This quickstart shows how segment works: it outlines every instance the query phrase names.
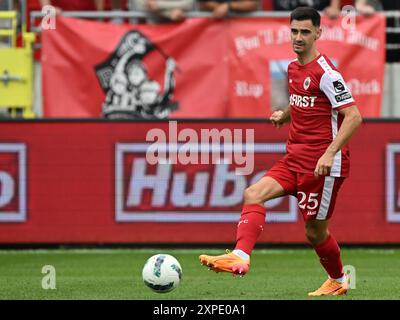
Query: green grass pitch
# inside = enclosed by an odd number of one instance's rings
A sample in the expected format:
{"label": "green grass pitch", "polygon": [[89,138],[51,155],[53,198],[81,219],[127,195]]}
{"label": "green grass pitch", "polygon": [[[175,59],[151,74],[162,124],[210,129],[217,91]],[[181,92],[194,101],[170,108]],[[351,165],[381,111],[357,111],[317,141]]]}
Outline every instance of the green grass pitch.
{"label": "green grass pitch", "polygon": [[[165,248],[140,250],[127,249],[49,250],[0,250],[0,299],[147,299],[156,300],[179,299],[236,300],[249,299],[260,300],[283,299],[399,299],[400,285],[400,249],[342,249],[343,264],[355,266],[356,274],[356,288],[351,290],[348,295],[340,297],[309,298],[306,293],[316,288],[327,278],[312,249],[288,249],[254,250],[251,267],[249,274],[242,278],[233,278],[231,274],[223,273],[216,274],[199,265],[198,255],[202,253],[221,254],[223,250],[182,250]],[[156,253],[166,253],[174,255],[180,262],[183,270],[183,278],[178,288],[170,293],[162,294],[154,293],[142,284],[141,271],[147,258]],[[46,290],[42,289],[42,269],[43,265],[53,265],[56,271],[56,290]]]}

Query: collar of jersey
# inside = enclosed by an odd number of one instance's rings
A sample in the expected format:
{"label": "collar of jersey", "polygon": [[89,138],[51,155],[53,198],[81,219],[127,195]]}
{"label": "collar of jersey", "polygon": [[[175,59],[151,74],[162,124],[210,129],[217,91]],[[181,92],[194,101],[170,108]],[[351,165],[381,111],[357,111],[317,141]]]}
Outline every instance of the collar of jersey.
{"label": "collar of jersey", "polygon": [[322,55],[322,54],[321,52],[318,56],[309,62],[303,65],[300,64],[298,60],[295,61],[296,65],[301,68],[305,68],[307,67],[319,59]]}

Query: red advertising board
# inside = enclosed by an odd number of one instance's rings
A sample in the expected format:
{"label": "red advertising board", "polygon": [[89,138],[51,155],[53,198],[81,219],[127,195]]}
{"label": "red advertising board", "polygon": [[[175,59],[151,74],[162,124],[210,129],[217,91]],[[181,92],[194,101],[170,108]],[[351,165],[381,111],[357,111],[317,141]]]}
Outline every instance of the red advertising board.
{"label": "red advertising board", "polygon": [[[236,223],[240,215],[243,190],[256,181],[284,154],[287,128],[279,130],[264,121],[181,121],[175,122],[27,121],[15,123],[0,123],[1,134],[0,143],[0,243],[231,243],[235,241]],[[366,122],[351,142],[351,171],[339,194],[335,211],[331,223],[331,230],[341,243],[400,243],[400,122]],[[305,243],[303,218],[298,214],[297,201],[293,196],[267,202],[267,226],[259,239],[260,243]],[[153,162],[150,151],[164,133],[166,156]],[[229,158],[230,152],[239,150],[243,157]],[[245,167],[250,171],[246,175],[236,169]]]}
{"label": "red advertising board", "polygon": [[[44,112],[46,117],[59,118],[98,118],[116,112],[133,114],[138,117],[173,118],[254,118],[261,117],[270,112],[277,102],[287,106],[286,98],[287,66],[295,57],[290,43],[290,27],[288,18],[235,18],[223,21],[204,18],[192,18],[176,24],[145,25],[119,25],[62,17],[58,17],[56,30],[43,30],[42,47]],[[385,57],[385,16],[375,15],[371,17],[357,17],[353,28],[348,27],[344,18],[333,20],[323,17],[322,21],[323,33],[317,44],[318,50],[328,56],[343,75],[364,117],[380,117]]]}

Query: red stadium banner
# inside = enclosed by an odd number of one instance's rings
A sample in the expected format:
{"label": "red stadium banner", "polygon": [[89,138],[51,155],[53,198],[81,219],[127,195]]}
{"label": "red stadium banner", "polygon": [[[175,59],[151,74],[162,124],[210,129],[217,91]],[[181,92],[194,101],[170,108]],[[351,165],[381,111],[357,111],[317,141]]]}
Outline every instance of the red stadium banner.
{"label": "red stadium banner", "polygon": [[[272,89],[274,85],[280,84],[285,97],[286,70],[288,63],[295,58],[290,41],[290,28],[287,18],[236,18],[224,21],[218,21],[202,18],[194,18],[178,24],[144,25],[117,25],[60,17],[57,20],[56,30],[43,31],[43,54],[42,58],[43,74],[44,113],[45,117],[77,118],[111,116],[118,110],[120,118],[126,110],[138,117],[177,118],[250,118],[263,117],[271,111],[272,103],[276,103],[276,89]],[[318,43],[318,49],[327,55],[340,70],[349,86],[364,117],[376,117],[380,115],[385,58],[385,18],[379,14],[372,17],[357,17],[353,30],[343,19],[331,20],[322,18],[323,34]]]}
{"label": "red stadium banner", "polygon": [[[202,122],[77,122],[32,121],[16,123],[1,123],[0,152],[0,243],[74,243],[78,244],[113,243],[233,243],[245,188],[256,181],[282,156],[288,128],[278,130],[262,121]],[[400,243],[400,122],[369,122],[363,125],[351,142],[351,173],[339,193],[330,228],[340,243]],[[267,205],[267,225],[260,238],[260,243],[305,243],[304,224],[298,212],[297,201],[293,196],[272,200]],[[249,145],[254,132],[254,161],[249,174],[238,175],[236,169],[243,166],[243,161],[234,157],[231,163],[205,160],[211,155],[226,149],[217,142],[223,140],[226,145],[230,135],[233,148]],[[164,133],[171,157],[166,163],[151,163],[148,153],[154,143],[148,136],[157,132]],[[193,161],[184,163],[180,153],[187,145],[181,140],[192,136],[191,142],[199,147],[191,155]],[[204,138],[207,134],[214,138],[211,144],[203,144]],[[176,145],[179,151],[175,162],[171,152]],[[207,151],[204,146],[212,146]]]}

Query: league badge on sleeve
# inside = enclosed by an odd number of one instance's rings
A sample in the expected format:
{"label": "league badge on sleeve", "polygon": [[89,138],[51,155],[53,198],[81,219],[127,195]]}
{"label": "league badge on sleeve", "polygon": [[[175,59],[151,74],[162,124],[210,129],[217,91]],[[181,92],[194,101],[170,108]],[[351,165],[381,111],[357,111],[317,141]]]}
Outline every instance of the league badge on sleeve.
{"label": "league badge on sleeve", "polygon": [[343,83],[339,80],[335,81],[333,83],[334,88],[336,93],[339,93],[345,91],[345,87]]}

